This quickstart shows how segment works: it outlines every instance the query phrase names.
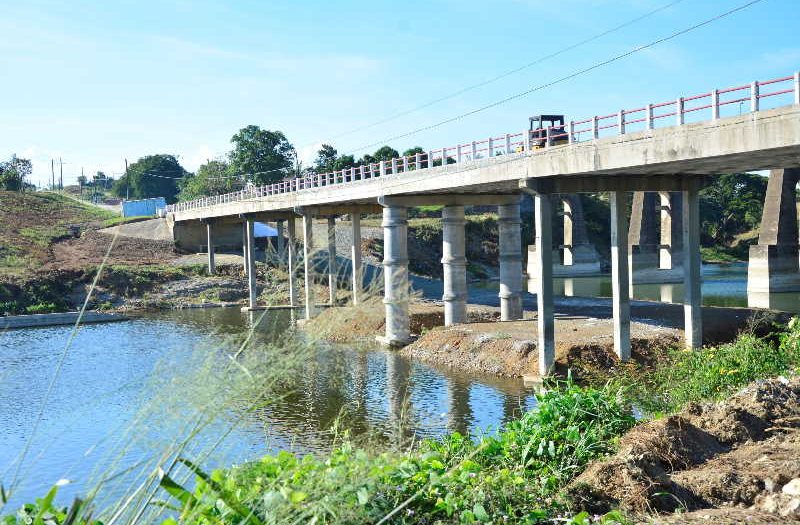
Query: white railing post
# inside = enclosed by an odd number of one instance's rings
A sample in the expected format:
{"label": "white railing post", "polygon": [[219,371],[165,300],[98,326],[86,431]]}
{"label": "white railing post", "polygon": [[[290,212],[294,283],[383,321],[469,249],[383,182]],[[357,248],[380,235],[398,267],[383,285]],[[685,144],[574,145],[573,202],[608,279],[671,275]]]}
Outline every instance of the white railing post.
{"label": "white railing post", "polygon": [[383,178],[386,174],[386,162],[382,159],[379,163],[379,176]]}
{"label": "white railing post", "polygon": [[471,151],[472,159],[473,161],[477,160],[477,145],[476,141],[472,141],[471,146]]}
{"label": "white railing post", "polygon": [[487,158],[491,158],[493,155],[493,139],[490,137],[487,142]]}
{"label": "white railing post", "polygon": [[428,168],[434,167],[433,166],[433,151],[431,150],[432,151],[428,151],[427,162]]}
{"label": "white railing post", "polygon": [[574,121],[570,120],[568,124],[568,143],[570,144],[574,143]]}
{"label": "white railing post", "polygon": [[507,155],[511,153],[511,134],[506,133],[505,138],[505,154]]}
{"label": "white railing post", "polygon": [[676,124],[680,126],[684,124],[684,98],[679,96],[676,102]]}
{"label": "white railing post", "polygon": [[459,143],[456,147],[456,160],[458,164],[461,164],[463,159],[462,156],[462,147]]}
{"label": "white railing post", "polygon": [[546,131],[546,137],[545,146],[548,147],[552,146],[552,127],[547,127],[545,131]]}
{"label": "white railing post", "polygon": [[755,112],[759,111],[759,85],[758,81],[751,82],[750,91],[750,108],[751,112]]}
{"label": "white railing post", "polygon": [[398,172],[397,167],[397,158],[392,158],[391,161],[391,167],[392,173],[393,175],[397,173]]}
{"label": "white railing post", "polygon": [[446,160],[447,156],[446,152],[447,148],[445,147],[444,147],[441,149],[442,153],[442,167],[446,168],[447,166]]}
{"label": "white railing post", "polygon": [[625,114],[624,110],[619,110],[618,115],[618,126],[619,134],[625,134]]}
{"label": "white railing post", "polygon": [[648,103],[646,107],[646,129],[650,130],[654,129],[653,114],[653,109],[652,104]]}
{"label": "white railing post", "polygon": [[719,90],[715,89],[711,91],[711,105],[712,115],[711,120],[719,120]]}
{"label": "white railing post", "polygon": [[800,72],[795,72],[793,80],[794,88],[794,104],[800,105]]}
{"label": "white railing post", "polygon": [[530,150],[529,137],[530,137],[528,128],[527,130],[526,128],[522,133],[522,139],[521,137],[522,146],[521,150],[522,152],[526,152]]}
{"label": "white railing post", "polygon": [[417,152],[415,155],[415,169],[417,170],[422,169],[421,164],[421,153]]}
{"label": "white railing post", "polygon": [[365,176],[365,166],[363,165],[361,165],[359,171],[359,180],[364,180]]}
{"label": "white railing post", "polygon": [[409,170],[409,158],[408,156],[404,156],[403,159],[403,172],[408,172]]}
{"label": "white railing post", "polygon": [[598,117],[593,115],[592,120],[592,135],[593,139],[597,139],[599,138],[599,134]]}

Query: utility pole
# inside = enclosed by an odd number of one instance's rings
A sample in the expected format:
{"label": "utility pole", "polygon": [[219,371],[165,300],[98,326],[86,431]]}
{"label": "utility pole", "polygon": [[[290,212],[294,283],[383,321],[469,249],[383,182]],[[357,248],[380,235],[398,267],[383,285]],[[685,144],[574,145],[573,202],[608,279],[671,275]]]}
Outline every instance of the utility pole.
{"label": "utility pole", "polygon": [[126,195],[126,200],[129,200],[129,188],[130,182],[128,176],[128,162],[126,158],[125,160],[125,175]]}
{"label": "utility pole", "polygon": [[54,159],[51,159],[51,186],[50,188],[52,192],[55,188],[55,184],[54,165]]}
{"label": "utility pole", "polygon": [[84,173],[84,169],[82,166],[81,171],[81,178],[79,182],[80,192],[80,197],[82,200],[83,189]]}
{"label": "utility pole", "polygon": [[60,178],[59,189],[63,191],[63,162],[61,158],[59,158],[60,166]]}

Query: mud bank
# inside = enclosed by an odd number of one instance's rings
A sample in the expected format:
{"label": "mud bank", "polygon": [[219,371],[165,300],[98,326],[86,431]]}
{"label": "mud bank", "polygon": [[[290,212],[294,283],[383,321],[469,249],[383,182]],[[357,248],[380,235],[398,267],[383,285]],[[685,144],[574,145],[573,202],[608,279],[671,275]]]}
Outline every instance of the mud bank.
{"label": "mud bank", "polygon": [[662,515],[642,517],[641,523],[800,523],[800,377],[771,379],[752,384],[723,402],[712,404],[691,404],[678,414],[637,426],[621,439],[619,451],[608,459],[592,464],[567,489],[567,497],[577,506],[597,513],[616,508],[638,515],[655,511]]}

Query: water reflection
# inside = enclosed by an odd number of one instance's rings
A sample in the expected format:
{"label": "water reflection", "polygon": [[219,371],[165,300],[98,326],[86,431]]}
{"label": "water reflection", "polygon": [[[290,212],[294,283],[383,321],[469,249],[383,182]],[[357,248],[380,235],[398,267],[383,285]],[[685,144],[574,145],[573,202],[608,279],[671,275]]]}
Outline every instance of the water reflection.
{"label": "water reflection", "polygon": [[[24,468],[24,480],[10,506],[42,496],[51,483],[66,477],[76,482],[62,490],[62,501],[82,492],[111,457],[121,470],[158,449],[168,426],[185,424],[177,421],[158,420],[159,424],[144,431],[126,453],[118,457],[117,443],[123,443],[132,422],[151,398],[164,394],[165,383],[172,383],[170,394],[180,398],[180,375],[192,378],[192,366],[200,366],[210,354],[228,362],[228,354],[218,351],[230,344],[230,355],[240,348],[248,326],[260,319],[254,345],[272,341],[292,322],[290,311],[244,314],[237,309],[175,311],[144,317],[130,322],[87,326],[81,330],[68,354]],[[223,466],[279,450],[310,452],[328,450],[333,437],[332,426],[348,430],[354,437],[398,443],[455,430],[475,432],[488,427],[495,428],[533,404],[533,396],[518,380],[469,376],[412,362],[391,351],[368,351],[318,345],[303,365],[302,372],[277,401],[252,412],[223,414],[221,420],[201,433],[193,450],[203,450],[243,417],[222,446],[204,462],[210,467]],[[4,364],[0,378],[0,481],[7,481],[17,456],[27,442],[46,389],[69,334],[69,326],[0,333],[0,357]]]}

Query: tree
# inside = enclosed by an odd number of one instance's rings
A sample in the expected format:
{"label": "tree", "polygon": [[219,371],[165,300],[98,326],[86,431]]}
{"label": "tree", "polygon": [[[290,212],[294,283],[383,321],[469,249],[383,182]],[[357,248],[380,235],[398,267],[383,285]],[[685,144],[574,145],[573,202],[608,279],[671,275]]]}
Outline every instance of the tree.
{"label": "tree", "polygon": [[113,184],[112,193],[120,197],[136,199],[159,197],[164,197],[167,202],[175,202],[181,180],[185,177],[187,173],[174,156],[166,154],[157,154],[143,157],[128,167],[128,172]]}
{"label": "tree", "polygon": [[264,184],[279,181],[292,172],[296,155],[295,149],[288,141],[282,132],[265,130],[254,124],[241,129],[232,137],[231,142],[235,148],[229,153],[230,168],[233,173],[244,176],[249,180],[257,184]]}
{"label": "tree", "polygon": [[184,178],[180,185],[180,190],[178,196],[178,201],[185,201],[207,196],[214,196],[234,191],[236,184],[241,188],[241,184],[237,177],[230,173],[230,168],[227,162],[223,160],[212,160],[198,167],[197,173]]}
{"label": "tree", "polygon": [[334,169],[333,167],[337,159],[338,153],[336,149],[332,146],[327,144],[323,144],[317,153],[314,163],[313,168],[315,172],[320,173],[330,172]]}
{"label": "tree", "polygon": [[393,158],[397,158],[400,156],[397,150],[394,149],[387,145],[380,148],[374,153],[374,158],[376,162],[381,161],[388,161]]}
{"label": "tree", "polygon": [[714,181],[700,192],[701,203],[700,207],[701,229],[704,244],[724,245],[730,243],[738,235],[757,228],[760,224],[768,179],[759,175],[746,173],[725,174],[715,177]]}
{"label": "tree", "polygon": [[81,175],[77,177],[77,181],[80,187],[87,186],[88,179],[85,175]]}
{"label": "tree", "polygon": [[23,191],[30,186],[24,180],[30,175],[32,171],[32,164],[30,160],[19,158],[15,155],[12,155],[11,160],[4,162],[0,162],[0,188],[9,191]]}

